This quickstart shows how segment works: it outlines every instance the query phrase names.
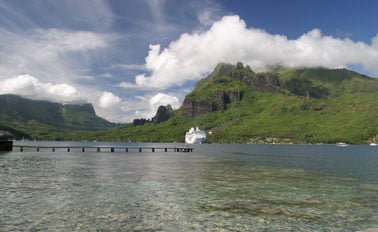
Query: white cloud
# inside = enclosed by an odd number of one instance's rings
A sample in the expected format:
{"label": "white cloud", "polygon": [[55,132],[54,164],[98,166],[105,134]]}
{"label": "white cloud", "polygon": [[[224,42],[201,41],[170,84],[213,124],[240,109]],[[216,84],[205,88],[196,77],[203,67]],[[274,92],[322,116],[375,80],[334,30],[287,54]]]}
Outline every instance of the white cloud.
{"label": "white cloud", "polygon": [[74,86],[64,83],[55,84],[48,82],[42,82],[38,79],[30,75],[26,74],[0,81],[0,94],[14,94],[36,100],[42,100],[60,103],[84,103],[89,102],[93,104],[96,110],[97,115],[113,122],[132,122],[133,119],[138,118],[150,118],[154,116],[159,106],[169,104],[175,109],[180,108],[180,102],[177,97],[168,94],[158,93],[154,95],[138,96],[131,99],[125,100],[122,99],[114,93],[106,91],[102,92],[96,89],[80,88],[75,88]]}
{"label": "white cloud", "polygon": [[37,100],[46,100],[56,102],[83,102],[84,100],[77,89],[70,85],[63,83],[60,84],[44,83],[41,82],[36,78],[27,74],[25,75],[21,75],[1,81],[0,82],[0,94],[14,94]]}
{"label": "white cloud", "polygon": [[133,83],[127,82],[122,82],[120,83],[116,86],[121,87],[125,89],[134,89],[139,88],[139,86]]}
{"label": "white cloud", "polygon": [[178,98],[170,94],[161,93],[157,93],[153,95],[143,96],[138,96],[131,100],[122,102],[122,107],[123,112],[129,112],[129,114],[123,116],[123,121],[131,122],[134,118],[142,118],[149,119],[153,117],[156,113],[159,106],[165,105],[171,105],[173,109],[179,108],[181,104]]}
{"label": "white cloud", "polygon": [[112,68],[115,68],[123,70],[133,70],[146,71],[146,69],[145,65],[135,64],[117,64],[112,66],[114,67]]}
{"label": "white cloud", "polygon": [[[41,20],[33,20],[32,14],[21,20],[27,26],[18,28],[16,21],[9,23],[8,27],[0,27],[0,93],[12,93],[35,99],[72,103],[92,102],[98,115],[114,122],[130,122],[135,118],[150,118],[154,116],[159,105],[171,104],[174,108],[178,108],[186,93],[191,91],[191,87],[170,89],[169,94],[167,88],[184,85],[188,81],[199,80],[212,71],[219,62],[235,63],[239,61],[250,65],[255,71],[261,71],[268,65],[280,64],[293,67],[304,66],[346,67],[350,65],[355,65],[373,74],[378,75],[378,35],[372,39],[371,44],[352,41],[346,38],[338,38],[322,35],[321,30],[315,29],[295,39],[290,39],[281,35],[273,35],[259,29],[250,28],[237,16],[228,16],[216,21],[223,12],[221,5],[212,1],[204,7],[203,1],[193,1],[180,8],[185,12],[192,6],[189,16],[180,11],[174,12],[181,17],[181,21],[173,22],[174,17],[165,17],[170,5],[159,1],[142,3],[149,4],[150,16],[139,13],[132,8],[127,8],[127,21],[118,21],[116,12],[111,12],[111,8],[106,2],[95,0],[95,10],[87,7],[86,1],[62,4],[66,12],[58,23],[45,24],[41,27]],[[158,44],[150,45],[148,54],[145,58],[145,64],[139,64],[141,48],[145,49],[145,41],[158,41],[163,45],[183,31],[195,31],[183,34],[167,46]],[[110,30],[117,26],[114,22],[131,22],[129,30],[117,35]],[[14,13],[23,18],[25,12],[12,8],[8,11]],[[127,89],[112,93],[108,88],[112,89],[116,86]],[[128,5],[140,6],[139,2],[132,1],[123,4]],[[56,15],[52,13],[48,17],[44,16],[40,19],[55,19]],[[136,72],[141,74],[135,77],[135,82],[128,79],[134,76]],[[81,8],[70,14],[72,6]],[[51,2],[55,7],[61,4]],[[65,24],[68,19],[71,23]],[[23,73],[30,75],[19,75]]]}
{"label": "white cloud", "polygon": [[101,92],[95,90],[88,94],[88,99],[92,99],[90,101],[94,106],[97,115],[108,120],[112,122],[128,122],[133,120],[127,117],[132,113],[126,111],[128,109],[123,106],[127,105],[127,101],[122,100],[120,97],[111,92],[106,91],[101,93]]}
{"label": "white cloud", "polygon": [[180,107],[180,103],[177,97],[169,95],[163,93],[159,93],[155,95],[150,99],[150,104],[152,108],[152,112],[155,113],[156,113],[158,107],[164,105],[164,106],[169,105],[171,105],[173,109],[176,109]]}
{"label": "white cloud", "polygon": [[372,46],[376,49],[378,50],[378,33],[372,40]]}
{"label": "white cloud", "polygon": [[[121,99],[111,93],[103,93],[99,101],[95,104],[96,112],[99,116],[106,118],[108,120],[115,122],[132,122],[134,119],[139,118],[149,119],[153,117],[156,113],[159,106],[164,105],[170,104],[174,110],[180,107],[180,103],[177,97],[169,94],[162,93],[152,94],[153,95],[136,96],[133,98]],[[112,102],[114,103],[113,107],[104,108],[99,105],[103,104],[107,104],[104,102],[109,102],[108,106],[111,106]]]}
{"label": "white cloud", "polygon": [[205,8],[201,10],[198,14],[198,19],[201,24],[206,26],[210,26],[220,18],[221,10],[216,4],[215,4],[210,7]]}
{"label": "white cloud", "polygon": [[[133,116],[133,112],[127,112],[123,106],[127,102],[123,102],[121,98],[110,92],[102,92],[96,89],[75,87],[65,83],[61,83],[55,84],[47,82],[42,82],[38,79],[30,75],[26,74],[27,75],[21,75],[1,81],[0,82],[0,94],[15,94],[27,98],[37,100],[43,100],[51,102],[79,104],[80,103],[92,103],[96,110],[97,115],[113,122],[118,122],[133,121],[126,113]],[[140,104],[140,102],[136,102],[135,104]],[[149,103],[147,107],[149,110]]]}
{"label": "white cloud", "polygon": [[54,54],[61,52],[74,51],[78,51],[98,48],[101,47],[105,47],[106,44],[103,39],[98,35],[92,32],[86,31],[76,31],[64,30],[52,28],[53,29],[37,29],[31,38],[32,38],[32,41],[35,41],[39,48],[43,48],[43,50]]}
{"label": "white cloud", "polygon": [[260,29],[248,28],[244,21],[237,16],[225,16],[219,21],[214,23],[210,29],[202,33],[182,34],[178,40],[171,42],[167,48],[162,49],[158,44],[150,45],[150,51],[145,59],[146,67],[151,74],[140,74],[135,77],[137,85],[147,88],[164,89],[176,85],[180,86],[189,80],[197,80],[213,70],[217,63],[222,62],[234,63],[241,61],[250,65],[255,71],[261,71],[270,65],[283,65],[291,67],[320,66],[331,68],[347,67],[351,65],[359,65],[369,72],[378,75],[378,35],[372,41],[371,45],[359,42],[322,35],[320,29],[315,29],[294,40],[289,40],[286,36],[270,34]]}
{"label": "white cloud", "polygon": [[12,32],[8,30],[0,28],[1,35],[0,40],[0,58],[5,61],[0,65],[0,79],[18,75],[21,73],[29,73],[44,81],[51,81],[52,76],[60,80],[69,81],[75,77],[83,74],[78,71],[89,67],[95,56],[96,52],[107,46],[111,35],[106,35],[85,31],[77,31],[57,29],[37,29],[20,32]]}
{"label": "white cloud", "polygon": [[117,106],[121,101],[121,99],[117,96],[110,92],[103,92],[103,93],[100,99],[99,100],[99,107],[104,108],[109,108]]}

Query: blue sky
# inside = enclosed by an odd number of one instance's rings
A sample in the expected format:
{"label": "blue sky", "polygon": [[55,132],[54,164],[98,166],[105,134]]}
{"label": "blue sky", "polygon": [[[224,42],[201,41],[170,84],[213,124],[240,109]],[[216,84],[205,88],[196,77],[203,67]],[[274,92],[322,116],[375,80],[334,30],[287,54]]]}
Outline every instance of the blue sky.
{"label": "blue sky", "polygon": [[376,36],[378,27],[373,22],[377,22],[378,16],[374,11],[378,6],[378,2],[374,0],[301,0],[285,0],[279,1],[275,0],[257,1],[249,1],[237,0],[233,1],[223,0],[223,5],[231,12],[238,15],[247,22],[250,27],[261,28],[272,34],[280,34],[288,36],[290,39],[294,39],[315,28],[319,28],[324,34],[339,37],[348,37],[355,41],[362,41],[370,43],[372,38]]}
{"label": "blue sky", "polygon": [[378,78],[378,14],[378,1],[371,0],[236,0],[76,0],[6,0],[0,2],[0,94],[13,93],[29,98],[64,103],[92,103],[98,115],[115,122],[130,122],[135,118],[151,118],[159,105],[171,104],[175,108],[180,107],[186,94],[190,92],[197,81],[207,76],[219,62],[234,63],[238,61],[248,64],[256,71],[266,71],[269,65],[283,65],[291,67],[308,67],[349,68]]}

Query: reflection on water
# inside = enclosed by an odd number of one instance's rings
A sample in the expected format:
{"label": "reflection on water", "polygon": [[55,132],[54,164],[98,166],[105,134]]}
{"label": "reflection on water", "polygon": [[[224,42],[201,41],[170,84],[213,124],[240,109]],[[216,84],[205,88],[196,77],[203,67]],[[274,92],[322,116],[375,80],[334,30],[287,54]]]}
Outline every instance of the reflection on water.
{"label": "reflection on water", "polygon": [[368,147],[359,146],[343,149],[327,146],[206,145],[195,147],[194,153],[134,152],[127,153],[65,152],[13,152],[0,155],[0,231],[31,230],[85,231],[92,230],[145,231],[278,231],[354,231],[378,227],[378,177],[377,173],[378,161],[377,152]]}

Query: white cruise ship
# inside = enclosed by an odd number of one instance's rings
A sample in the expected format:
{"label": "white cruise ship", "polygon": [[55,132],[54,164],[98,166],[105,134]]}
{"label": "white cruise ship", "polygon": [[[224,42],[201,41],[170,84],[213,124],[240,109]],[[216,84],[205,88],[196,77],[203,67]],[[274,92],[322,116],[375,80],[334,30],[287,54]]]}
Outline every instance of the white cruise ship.
{"label": "white cruise ship", "polygon": [[198,127],[195,128],[197,129],[191,128],[187,133],[186,131],[185,139],[185,143],[192,144],[200,144],[205,143],[206,139],[206,132],[201,130],[200,131]]}

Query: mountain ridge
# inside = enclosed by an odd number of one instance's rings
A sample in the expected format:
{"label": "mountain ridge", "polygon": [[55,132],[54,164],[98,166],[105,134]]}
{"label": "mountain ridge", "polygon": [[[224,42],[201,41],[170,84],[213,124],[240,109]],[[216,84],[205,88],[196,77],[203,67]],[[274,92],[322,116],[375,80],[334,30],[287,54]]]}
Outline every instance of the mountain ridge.
{"label": "mountain ridge", "polygon": [[378,132],[378,80],[346,69],[307,68],[295,69],[280,67],[274,67],[269,72],[255,73],[249,66],[245,66],[240,62],[235,65],[229,64],[219,64],[209,76],[197,82],[192,92],[185,97],[182,107],[174,112],[170,119],[159,124],[147,123],[142,126],[124,125],[109,132],[104,138],[109,139],[124,139],[136,141],[183,141],[185,132],[190,128],[197,125],[208,132],[208,141],[219,143],[267,143],[271,142],[300,143],[336,143],[341,141],[353,144],[361,144],[369,142],[373,134]]}
{"label": "mountain ridge", "polygon": [[97,116],[92,105],[88,103],[75,105],[76,104],[63,104],[44,101],[27,99],[16,95],[8,94],[0,95],[0,128],[6,129],[22,137],[50,138],[49,133],[53,134],[66,133],[72,133],[75,131],[95,131],[109,129],[115,126],[115,125]]}
{"label": "mountain ridge", "polygon": [[[255,72],[249,67],[239,62],[235,64],[219,64],[210,75],[197,82],[192,92],[186,95],[182,107],[173,111],[170,106],[160,107],[153,120],[135,119],[133,123],[118,125],[118,126],[96,116],[92,105],[67,105],[38,101],[38,107],[28,103],[14,104],[18,97],[13,97],[13,105],[0,108],[0,129],[6,129],[21,137],[26,137],[49,140],[84,140],[162,142],[183,142],[185,133],[189,128],[197,126],[208,132],[207,142],[216,143],[331,143],[343,142],[354,144],[365,144],[370,142],[378,129],[378,80],[346,69],[306,68],[295,69],[284,67],[272,67],[268,72]],[[4,103],[0,95],[0,105]]]}

